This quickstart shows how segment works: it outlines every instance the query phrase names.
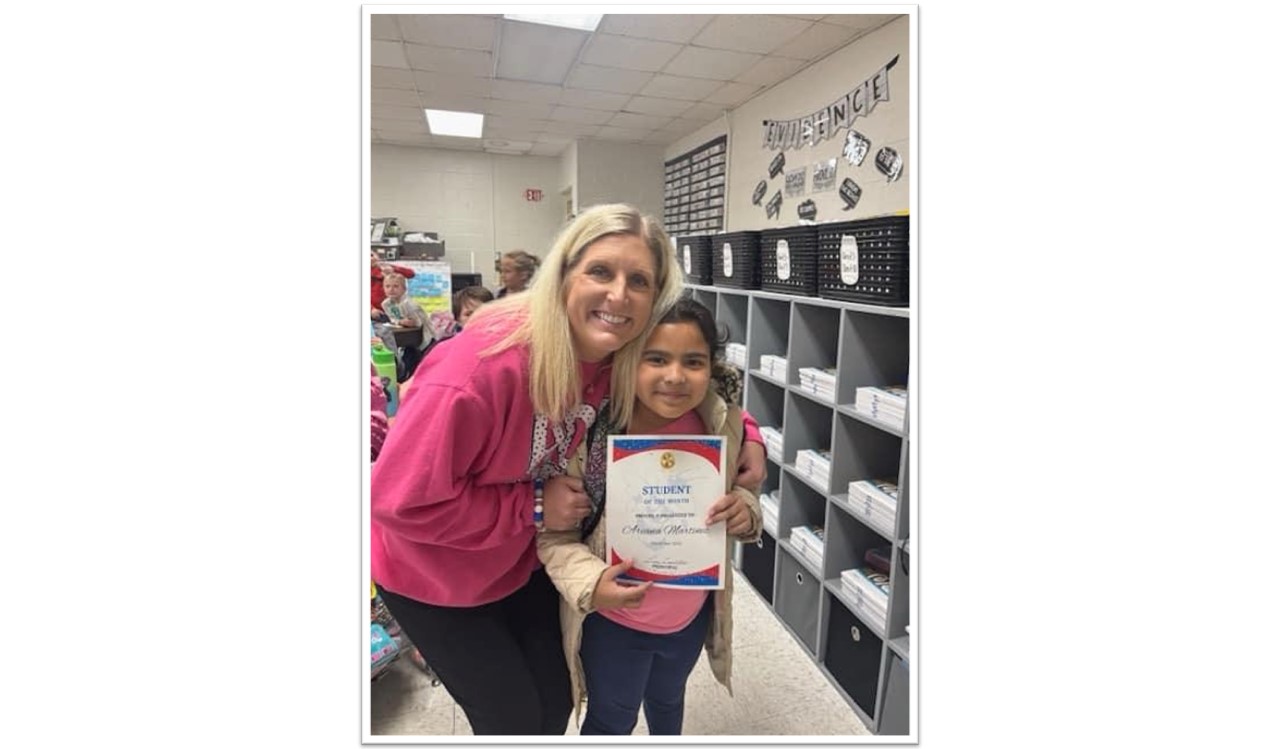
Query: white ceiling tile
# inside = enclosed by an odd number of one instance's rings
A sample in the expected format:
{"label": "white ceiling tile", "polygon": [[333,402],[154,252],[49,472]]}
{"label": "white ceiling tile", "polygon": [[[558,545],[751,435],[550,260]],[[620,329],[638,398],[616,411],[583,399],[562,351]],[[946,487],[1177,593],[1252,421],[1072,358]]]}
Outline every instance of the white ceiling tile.
{"label": "white ceiling tile", "polygon": [[486,113],[502,116],[531,119],[549,119],[553,108],[551,104],[528,102],[519,102],[496,99],[489,99],[486,104]]}
{"label": "white ceiling tile", "polygon": [[660,70],[681,51],[681,46],[673,43],[600,33],[593,35],[583,51],[581,62],[610,67],[653,72]]}
{"label": "white ceiling tile", "polygon": [[380,119],[409,120],[425,121],[425,116],[422,109],[418,107],[391,105],[381,105],[373,104],[371,107],[371,118]]}
{"label": "white ceiling tile", "polygon": [[548,121],[518,118],[512,117],[486,116],[483,131],[486,137],[500,137],[524,140],[530,140],[533,134],[541,131]]}
{"label": "white ceiling tile", "polygon": [[661,98],[681,99],[695,101],[703,99],[721,87],[721,83],[716,81],[664,75],[659,74],[640,91],[643,95]]}
{"label": "white ceiling tile", "polygon": [[373,87],[415,90],[414,74],[406,69],[371,66],[371,83]]}
{"label": "white ceiling tile", "polygon": [[467,138],[448,136],[432,136],[430,140],[430,145],[435,147],[448,148],[456,150],[482,150],[482,139],[478,138]]}
{"label": "white ceiling tile", "polygon": [[535,136],[535,143],[539,144],[554,145],[562,147],[574,142],[574,138],[567,136],[556,134],[543,132],[539,133]]}
{"label": "white ceiling tile", "polygon": [[607,140],[630,141],[640,141],[649,135],[653,131],[645,129],[639,129],[604,126],[592,137],[599,139]]}
{"label": "white ceiling tile", "polygon": [[725,84],[711,95],[705,97],[704,101],[708,103],[735,106],[747,100],[763,88],[754,84],[747,84],[730,82]]}
{"label": "white ceiling tile", "polygon": [[661,128],[670,122],[672,118],[622,112],[613,117],[607,124],[612,127],[618,127],[651,130]]}
{"label": "white ceiling tile", "polygon": [[371,89],[370,100],[372,105],[394,105],[420,107],[421,105],[417,92],[413,90],[375,87]]}
{"label": "white ceiling tile", "polygon": [[414,71],[413,76],[417,89],[424,94],[438,92],[460,93],[482,97],[489,97],[494,81],[490,78],[421,71]]}
{"label": "white ceiling tile", "polygon": [[837,15],[826,15],[821,19],[823,23],[842,25],[862,30],[869,30],[880,26],[892,20],[903,17],[901,14],[839,14]]}
{"label": "white ceiling tile", "polygon": [[567,136],[577,136],[582,137],[589,136],[598,131],[601,126],[578,123],[572,123],[556,121],[548,121],[543,127],[542,132]]}
{"label": "white ceiling tile", "polygon": [[563,82],[589,35],[586,31],[504,20],[501,24],[501,40],[497,55],[498,59],[497,76],[507,79],[538,82],[557,85]]}
{"label": "white ceiling tile", "polygon": [[375,40],[371,42],[370,61],[372,66],[407,69],[410,65],[406,59],[402,42]]}
{"label": "white ceiling tile", "polygon": [[771,86],[791,76],[807,65],[807,61],[782,57],[769,56],[762,59],[755,65],[736,77],[737,82],[757,84],[763,86]]}
{"label": "white ceiling tile", "polygon": [[559,86],[519,81],[511,81],[498,79],[493,82],[490,94],[492,98],[529,102],[550,103],[557,103],[562,90]]}
{"label": "white ceiling tile", "polygon": [[773,53],[783,57],[814,60],[847,43],[861,32],[848,27],[830,24],[816,23],[793,39],[778,47]]}
{"label": "white ceiling tile", "polygon": [[550,119],[557,121],[599,125],[604,124],[615,115],[608,111],[559,106],[552,110]]}
{"label": "white ceiling tile", "polygon": [[396,16],[389,14],[370,14],[371,38],[377,40],[387,40],[400,41],[402,38],[396,22]]}
{"label": "white ceiling tile", "polygon": [[391,133],[405,134],[410,133],[417,133],[425,135],[429,133],[425,120],[416,121],[389,119],[381,119],[373,118],[371,122],[371,128],[379,131],[385,136]]}
{"label": "white ceiling tile", "polygon": [[684,119],[695,120],[699,120],[705,122],[722,116],[726,108],[722,105],[709,103],[696,103],[679,116]]}
{"label": "white ceiling tile", "polygon": [[454,49],[405,43],[405,53],[412,68],[416,70],[472,76],[488,76],[492,75],[493,55],[488,52],[473,50]]}
{"label": "white ceiling tile", "polygon": [[763,57],[758,54],[689,46],[684,48],[663,70],[664,74],[721,80],[733,80],[736,76],[749,68]]}
{"label": "white ceiling tile", "polygon": [[566,86],[619,93],[633,94],[639,92],[653,77],[653,73],[579,64],[574,67],[566,81]]}
{"label": "white ceiling tile", "polygon": [[640,38],[680,43],[688,43],[714,16],[710,15],[654,14],[605,14],[597,31]]}
{"label": "white ceiling tile", "polygon": [[680,115],[690,107],[690,102],[685,100],[656,98],[643,96],[634,96],[622,107],[626,111],[635,113],[669,117]]}
{"label": "white ceiling tile", "polygon": [[678,134],[678,136],[682,136],[703,127],[706,123],[702,121],[684,119],[675,119],[660,130],[667,132],[673,132]]}
{"label": "white ceiling tile", "polygon": [[491,18],[473,15],[427,14],[399,15],[400,27],[406,41],[455,48],[489,51],[491,52],[496,29],[496,22]]}
{"label": "white ceiling tile", "polygon": [[574,88],[564,88],[559,98],[558,103],[565,106],[612,111],[617,111],[623,107],[631,97],[627,94],[610,93]]}
{"label": "white ceiling tile", "polygon": [[820,14],[810,14],[790,13],[782,14],[788,17],[797,18],[813,21],[821,20],[824,16]]}
{"label": "white ceiling tile", "polygon": [[440,109],[451,111],[484,113],[489,100],[463,93],[444,91],[429,92],[420,94],[420,100],[423,108]]}
{"label": "white ceiling tile", "polygon": [[803,32],[812,22],[793,18],[763,14],[750,15],[721,15],[714,18],[691,42],[698,46],[761,53],[768,53]]}

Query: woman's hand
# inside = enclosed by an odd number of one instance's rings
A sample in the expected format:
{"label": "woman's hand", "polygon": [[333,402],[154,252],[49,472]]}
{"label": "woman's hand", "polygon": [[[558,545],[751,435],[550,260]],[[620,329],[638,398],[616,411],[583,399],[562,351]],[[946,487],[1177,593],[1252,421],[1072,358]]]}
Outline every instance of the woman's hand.
{"label": "woman's hand", "polygon": [[631,568],[632,564],[630,559],[609,567],[601,576],[595,587],[592,597],[592,609],[638,608],[641,604],[652,582],[648,581],[638,584],[623,584],[616,582],[616,577]]}
{"label": "woman's hand", "polygon": [[744,536],[752,529],[752,516],[747,502],[743,496],[735,491],[721,497],[710,509],[706,523],[708,526],[721,521],[726,521],[726,532],[732,536]]}
{"label": "woman's hand", "polygon": [[764,446],[756,442],[746,441],[741,448],[737,475],[735,479],[735,485],[743,487],[754,493],[759,491],[766,475],[766,455]]}
{"label": "woman's hand", "polygon": [[582,519],[588,516],[591,510],[590,500],[583,489],[581,478],[559,475],[547,479],[544,486],[543,504],[544,508],[544,527],[549,530],[556,531],[570,530],[578,526]]}

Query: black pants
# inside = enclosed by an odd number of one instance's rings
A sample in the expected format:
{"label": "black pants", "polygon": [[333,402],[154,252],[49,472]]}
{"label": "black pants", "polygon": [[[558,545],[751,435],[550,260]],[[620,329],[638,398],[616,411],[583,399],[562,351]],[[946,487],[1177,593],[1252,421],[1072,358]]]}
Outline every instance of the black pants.
{"label": "black pants", "polygon": [[384,603],[467,716],[474,735],[564,735],[571,709],[571,688],[563,650],[559,614],[559,594],[540,567],[525,586],[498,602],[467,608],[434,606],[400,596],[379,586]]}

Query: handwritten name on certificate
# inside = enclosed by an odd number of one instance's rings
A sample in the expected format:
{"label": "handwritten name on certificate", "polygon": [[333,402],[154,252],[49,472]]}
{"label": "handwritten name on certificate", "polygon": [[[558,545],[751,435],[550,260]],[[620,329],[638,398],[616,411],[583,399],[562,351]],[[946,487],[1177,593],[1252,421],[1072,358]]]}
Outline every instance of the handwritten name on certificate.
{"label": "handwritten name on certificate", "polygon": [[712,505],[725,494],[724,481],[725,461],[724,438],[720,436],[612,436],[608,437],[606,539],[609,565],[631,558],[634,566],[618,579],[653,582],[655,586],[682,589],[723,589],[726,558],[726,533],[724,521],[709,527],[704,523]]}

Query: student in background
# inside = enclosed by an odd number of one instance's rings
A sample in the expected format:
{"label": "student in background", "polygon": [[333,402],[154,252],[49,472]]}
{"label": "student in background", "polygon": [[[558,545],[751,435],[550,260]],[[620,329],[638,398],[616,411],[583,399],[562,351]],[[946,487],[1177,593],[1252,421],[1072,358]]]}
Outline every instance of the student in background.
{"label": "student in background", "polygon": [[539,260],[536,256],[522,250],[514,250],[503,255],[499,264],[500,277],[502,285],[494,297],[500,299],[510,294],[524,291],[529,285],[540,264]]}
{"label": "student in background", "polygon": [[[375,332],[387,348],[395,354],[398,366],[407,373],[398,379],[402,381],[410,375],[420,358],[417,354],[429,339],[425,327],[428,317],[418,304],[406,295],[406,282],[404,276],[393,271],[384,275],[383,281],[384,299],[381,306],[388,322],[374,324]],[[396,339],[393,327],[423,329],[422,342],[408,357],[401,349]]]}
{"label": "student in background", "polygon": [[495,300],[492,292],[483,286],[470,286],[461,289],[453,295],[452,304],[452,310],[456,326],[455,333],[461,330],[474,312],[483,304]]}
{"label": "student in background", "polygon": [[[631,565],[627,561],[611,566],[605,560],[605,476],[607,436],[612,433],[689,435],[708,434],[725,436],[726,466],[736,466],[744,439],[742,412],[738,403],[742,387],[738,372],[719,361],[723,344],[710,311],[697,301],[684,298],[664,316],[645,342],[636,374],[634,410],[628,427],[617,430],[606,417],[597,420],[569,466],[569,476],[580,476],[594,508],[579,530],[541,533],[537,551],[550,579],[562,593],[561,618],[565,655],[570,672],[575,707],[589,696],[581,735],[630,735],[643,705],[650,735],[681,735],[686,682],[704,645],[714,677],[729,689],[732,651],[732,566],[724,565],[725,589],[717,591],[652,588],[650,583],[623,586],[614,579]],[[756,492],[736,485],[732,472],[725,477],[725,494],[711,506],[704,524],[726,522],[726,561],[730,558],[733,541],[754,542],[764,526]]]}
{"label": "student in background", "polygon": [[384,322],[388,320],[382,306],[385,296],[382,280],[385,274],[395,272],[406,278],[412,278],[416,273],[410,268],[384,262],[375,252],[370,251],[370,260],[371,301],[370,318],[376,322]]}

